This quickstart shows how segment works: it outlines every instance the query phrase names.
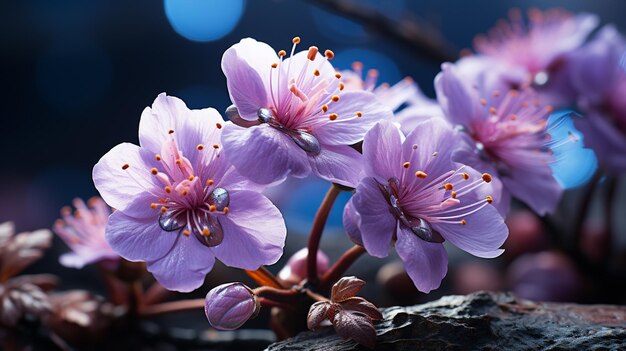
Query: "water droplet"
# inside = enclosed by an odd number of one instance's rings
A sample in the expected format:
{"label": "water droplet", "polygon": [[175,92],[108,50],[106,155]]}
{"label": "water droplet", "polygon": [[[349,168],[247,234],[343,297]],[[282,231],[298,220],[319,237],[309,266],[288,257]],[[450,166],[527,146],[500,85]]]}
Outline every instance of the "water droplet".
{"label": "water droplet", "polygon": [[217,187],[212,190],[209,196],[209,202],[211,205],[215,205],[218,211],[222,211],[229,205],[230,197],[228,192],[225,188]]}
{"label": "water droplet", "polygon": [[290,131],[288,134],[292,139],[301,149],[310,154],[315,155],[319,155],[321,151],[321,146],[317,138],[308,132],[296,130],[297,131]]}
{"label": "water droplet", "polygon": [[433,230],[430,224],[426,221],[420,218],[413,220],[409,221],[409,226],[412,232],[424,241],[436,243],[441,243],[446,240],[437,232]]}
{"label": "water droplet", "polygon": [[235,105],[231,105],[225,110],[225,114],[229,121],[233,122],[236,125],[246,128],[248,128],[259,124],[259,121],[255,120],[254,121],[250,121],[246,120],[241,117],[237,108]]}
{"label": "water droplet", "polygon": [[166,211],[160,215],[158,222],[160,227],[165,231],[171,232],[179,230],[187,224],[186,220],[185,211]]}
{"label": "water droplet", "polygon": [[271,121],[274,118],[272,113],[271,110],[270,110],[266,108],[260,108],[257,113],[258,119],[261,123],[267,123]]}
{"label": "water droplet", "polygon": [[196,224],[191,226],[191,230],[193,234],[200,243],[208,247],[213,247],[219,245],[223,241],[224,235],[222,227],[218,219],[212,217],[206,213],[202,212],[195,217]]}
{"label": "water droplet", "polygon": [[235,105],[231,105],[225,110],[225,114],[228,119],[231,120],[234,118],[236,119],[241,118],[239,114],[239,112],[236,106]]}
{"label": "water droplet", "polygon": [[537,86],[541,86],[545,85],[548,81],[549,80],[549,76],[547,72],[543,71],[540,71],[535,75],[533,80],[534,82]]}

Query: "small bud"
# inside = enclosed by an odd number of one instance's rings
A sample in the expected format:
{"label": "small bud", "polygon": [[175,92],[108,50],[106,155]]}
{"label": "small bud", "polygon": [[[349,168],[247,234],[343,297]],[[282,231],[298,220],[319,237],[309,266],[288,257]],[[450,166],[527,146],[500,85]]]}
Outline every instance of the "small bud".
{"label": "small bud", "polygon": [[219,330],[233,330],[239,328],[247,321],[257,315],[260,309],[260,305],[251,289],[241,283],[236,282],[218,286],[210,290],[206,296],[205,301],[205,314],[211,326]]}
{"label": "small bud", "polygon": [[[304,248],[295,253],[288,261],[284,268],[279,272],[279,276],[281,279],[288,280],[295,277],[297,281],[299,281],[307,276],[307,263],[308,249]],[[326,254],[319,250],[317,251],[317,271],[319,276],[322,276],[329,268],[329,260]]]}

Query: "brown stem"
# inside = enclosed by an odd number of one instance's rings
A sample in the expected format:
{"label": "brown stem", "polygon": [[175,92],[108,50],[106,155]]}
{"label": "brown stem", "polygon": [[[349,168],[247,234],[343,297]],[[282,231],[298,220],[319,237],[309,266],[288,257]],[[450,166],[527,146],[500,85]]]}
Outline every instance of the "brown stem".
{"label": "brown stem", "polygon": [[245,273],[252,278],[255,282],[261,286],[267,286],[272,287],[278,289],[283,288],[283,286],[279,280],[278,280],[274,274],[273,274],[263,266],[255,271],[245,270]]}
{"label": "brown stem", "polygon": [[442,34],[431,26],[419,22],[413,18],[408,18],[406,15],[402,18],[392,20],[381,13],[366,6],[359,2],[347,0],[311,0],[312,2],[337,13],[343,16],[357,21],[366,26],[367,29],[377,32],[396,42],[404,48],[412,48],[411,52],[417,56],[430,58],[438,63],[448,61],[455,61],[458,56],[451,47],[451,44],[444,38]]}
{"label": "brown stem", "polygon": [[260,297],[268,298],[276,301],[293,302],[298,294],[298,291],[294,289],[278,289],[270,287],[265,286],[253,289],[254,294]]}
{"label": "brown stem", "polygon": [[339,259],[325,274],[320,281],[319,286],[320,291],[324,291],[330,288],[330,286],[336,282],[347,270],[366,250],[362,246],[358,245],[354,245],[354,246],[345,252]]}
{"label": "brown stem", "polygon": [[140,316],[147,317],[164,314],[176,312],[182,312],[186,311],[199,309],[203,309],[205,304],[205,298],[196,299],[176,301],[157,304],[143,307],[140,311]]}
{"label": "brown stem", "polygon": [[323,296],[316,293],[315,293],[309,289],[304,289],[304,293],[305,292],[307,296],[316,301],[329,301],[329,299]]}
{"label": "brown stem", "polygon": [[258,300],[262,307],[277,307],[285,309],[293,310],[296,308],[295,305],[287,303],[281,302],[266,298],[260,298]]}
{"label": "brown stem", "polygon": [[307,263],[307,277],[309,282],[313,284],[317,283],[318,279],[317,272],[317,254],[319,247],[322,234],[328,217],[333,205],[341,190],[338,186],[333,183],[328,191],[317,212],[315,217],[311,231],[309,235]]}
{"label": "brown stem", "polygon": [[155,281],[146,291],[144,295],[143,301],[144,305],[152,305],[158,303],[167,299],[175,294],[175,293],[164,288],[162,285]]}

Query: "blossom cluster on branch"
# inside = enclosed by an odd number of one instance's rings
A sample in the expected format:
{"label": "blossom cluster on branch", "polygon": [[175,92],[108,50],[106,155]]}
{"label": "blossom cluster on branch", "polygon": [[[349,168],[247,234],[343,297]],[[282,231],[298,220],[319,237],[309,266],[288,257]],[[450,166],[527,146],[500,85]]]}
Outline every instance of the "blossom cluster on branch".
{"label": "blossom cluster on branch", "polygon": [[[555,212],[564,189],[554,175],[555,147],[582,142],[575,132],[561,139],[551,133],[562,121],[551,122],[555,110],[574,106],[583,116],[563,113],[561,119],[573,118],[605,170],[618,174],[626,171],[625,39],[609,24],[587,39],[599,21],[591,14],[571,15],[560,10],[530,11],[526,22],[518,11],[475,43],[476,52],[453,63],[444,63],[434,81],[436,101],[425,97],[410,77],[392,86],[377,83],[375,69],[365,73],[359,62],[345,72],[332,67],[333,52],[312,46],[300,51],[301,39],[294,37],[289,52],[246,37],[225,51],[221,63],[232,105],[223,114],[212,108],[190,110],[181,99],[162,93],[140,116],[138,145],[123,143],[112,148],[93,168],[93,181],[102,198],[74,202],[75,212],[66,207],[53,229],[73,251],[60,257],[63,266],[78,268],[96,262],[105,274],[113,303],[127,305],[134,313],[147,315],[169,311],[168,307],[154,304],[162,299],[158,287],[143,293],[136,283],[145,266],[164,289],[186,293],[201,287],[216,261],[246,271],[260,286],[254,289],[237,282],[221,285],[208,292],[203,303],[209,323],[217,329],[237,329],[264,307],[279,309],[286,321],[309,309],[308,327],[314,330],[332,324],[340,336],[374,348],[375,342],[374,321],[383,317],[373,304],[355,295],[366,282],[354,277],[341,277],[362,253],[383,258],[394,247],[416,289],[426,293],[439,287],[449,268],[445,241],[479,258],[499,257],[509,231],[504,222],[513,197],[541,216]],[[22,264],[5,265],[17,251],[24,266],[41,255],[41,248],[50,244],[47,237],[32,243],[0,227],[2,324],[13,325],[25,314],[44,315],[57,306],[65,306],[56,317],[87,326],[94,317],[71,306],[98,300],[76,292],[70,300],[47,297],[33,281],[16,287],[12,277],[22,269]],[[277,277],[263,267],[277,262],[283,253],[287,231],[281,212],[262,192],[279,184],[289,177],[302,178],[312,175],[331,182],[331,187],[316,216],[307,247],[293,256]],[[342,214],[346,235],[356,244],[334,264],[318,249],[325,222],[333,202],[341,190],[353,193]]]}

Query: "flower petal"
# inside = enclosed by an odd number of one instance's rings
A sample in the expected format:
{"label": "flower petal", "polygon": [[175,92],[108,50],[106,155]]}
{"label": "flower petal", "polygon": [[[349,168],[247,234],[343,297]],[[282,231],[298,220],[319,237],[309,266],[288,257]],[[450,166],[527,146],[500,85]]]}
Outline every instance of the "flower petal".
{"label": "flower petal", "polygon": [[447,240],[464,251],[476,256],[486,258],[491,258],[499,256],[504,250],[500,249],[508,235],[508,229],[502,217],[496,208],[489,205],[469,216],[464,217],[466,224],[433,223],[432,226],[436,230]]}
{"label": "flower petal", "polygon": [[481,117],[481,111],[479,101],[479,97],[472,93],[456,73],[454,65],[445,62],[442,66],[442,71],[435,77],[435,87],[437,94],[437,98],[442,108],[446,113],[450,121],[454,124],[460,124],[469,128],[472,121]]}
{"label": "flower petal", "polygon": [[150,216],[150,203],[155,202],[159,199],[155,194],[162,192],[162,185],[150,172],[151,168],[157,166],[154,154],[133,144],[123,143],[116,146],[103,156],[93,168],[93,178],[95,186],[107,204],[112,207],[129,215],[140,217]]}
{"label": "flower petal", "polygon": [[[329,105],[329,113],[335,113],[339,116],[336,120],[327,122],[314,129],[315,135],[326,144],[343,145],[349,145],[354,144],[362,140],[367,131],[371,129],[376,122],[385,119],[393,119],[393,114],[390,108],[380,103],[373,93],[362,91],[353,91],[340,94],[340,100]],[[357,117],[357,113],[361,113],[361,117]]]}
{"label": "flower petal", "polygon": [[323,321],[327,319],[327,313],[331,305],[328,301],[319,301],[311,305],[307,318],[307,328],[310,330],[317,330],[319,326]]}
{"label": "flower petal", "polygon": [[549,165],[539,165],[531,170],[530,169],[522,170],[513,170],[510,177],[502,177],[501,179],[505,187],[510,191],[512,195],[525,203],[537,213],[542,216],[555,210],[561,198],[563,189],[555,178]]}
{"label": "flower petal", "polygon": [[260,184],[267,184],[281,180],[290,175],[300,178],[307,176],[311,170],[306,153],[293,142],[288,136],[265,124],[248,128],[243,128],[229,123],[224,128],[222,139],[224,146],[223,152],[241,174]]}
{"label": "flower petal", "polygon": [[343,216],[343,224],[346,232],[350,239],[355,243],[359,245],[363,246],[362,235],[360,229],[359,229],[361,221],[360,214],[354,210],[352,203],[352,198],[347,203],[344,209]]}
{"label": "flower petal", "polygon": [[331,293],[331,302],[340,302],[355,296],[362,289],[366,282],[362,280],[353,276],[349,276],[347,277],[343,277],[332,286]]}
{"label": "flower petal", "polygon": [[252,121],[257,119],[257,112],[259,108],[268,106],[269,79],[271,70],[271,64],[279,61],[278,57],[275,51],[268,45],[250,38],[245,38],[238,43],[230,47],[224,54],[222,58],[222,69],[227,79],[227,86],[232,101],[237,107],[240,115],[243,119]]}
{"label": "flower petal", "polygon": [[142,218],[140,219],[131,217],[120,211],[115,211],[109,218],[106,230],[106,239],[113,250],[126,259],[130,261],[152,261],[160,258],[167,254],[174,244],[179,233],[175,232],[165,232],[159,226],[157,217]]}
{"label": "flower petal", "polygon": [[378,186],[378,184],[374,178],[369,177],[363,179],[357,187],[356,192],[352,199],[352,203],[355,211],[359,213],[361,217],[361,223],[360,227],[363,243],[365,248],[370,255],[377,257],[386,257],[388,253],[391,241],[396,229],[396,225],[397,221],[389,210],[389,206],[381,191]]}
{"label": "flower petal", "polygon": [[438,288],[447,271],[448,260],[446,251],[443,245],[439,243],[431,243],[422,240],[414,234],[407,228],[399,225],[395,247],[398,254],[402,260],[406,270],[418,290],[427,293],[434,289]]}
{"label": "flower petal", "polygon": [[318,176],[326,180],[346,186],[355,188],[358,183],[362,168],[362,155],[350,146],[338,145],[323,145],[320,154],[313,156],[309,155],[310,162],[312,171]]}
{"label": "flower petal", "polygon": [[385,182],[394,177],[399,178],[403,169],[402,166],[402,135],[398,128],[392,123],[388,121],[380,121],[366,134],[363,143],[363,151],[365,167],[365,173],[367,176],[374,177],[380,181]]}
{"label": "flower petal", "polygon": [[362,345],[372,349],[376,346],[376,331],[371,320],[367,317],[363,315],[341,310],[337,313],[336,313],[332,322],[335,329],[338,335],[345,339],[351,339]]}
{"label": "flower petal", "polygon": [[228,266],[251,270],[257,269],[262,265],[269,265],[274,263],[282,256],[286,235],[286,228],[282,215],[272,202],[260,193],[242,190],[230,192],[230,202],[228,214],[219,218],[224,232],[224,238],[221,244],[211,249],[218,259]]}
{"label": "flower petal", "polygon": [[194,290],[201,286],[204,282],[206,274],[212,270],[215,260],[215,258],[210,249],[203,245],[193,236],[177,235],[177,239],[175,244],[167,254],[161,258],[148,263],[147,269],[152,273],[157,281],[167,289],[182,292],[189,292]]}

